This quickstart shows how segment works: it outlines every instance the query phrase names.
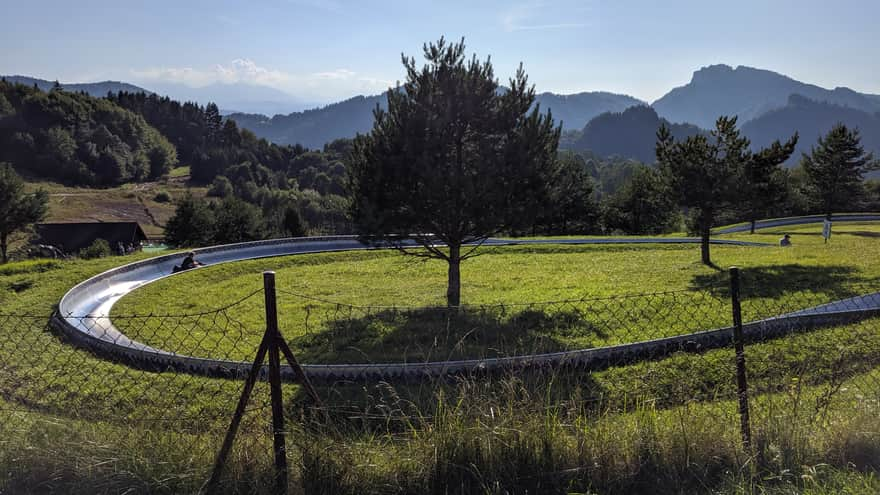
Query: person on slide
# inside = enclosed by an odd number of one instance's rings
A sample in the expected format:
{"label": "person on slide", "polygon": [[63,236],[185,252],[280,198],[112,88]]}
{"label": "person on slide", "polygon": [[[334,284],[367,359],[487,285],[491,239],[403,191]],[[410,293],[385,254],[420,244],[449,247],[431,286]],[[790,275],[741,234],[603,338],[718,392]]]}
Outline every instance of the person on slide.
{"label": "person on slide", "polygon": [[172,273],[175,273],[199,267],[204,266],[202,263],[194,259],[195,253],[191,251],[187,253],[187,254],[180,266],[175,266]]}

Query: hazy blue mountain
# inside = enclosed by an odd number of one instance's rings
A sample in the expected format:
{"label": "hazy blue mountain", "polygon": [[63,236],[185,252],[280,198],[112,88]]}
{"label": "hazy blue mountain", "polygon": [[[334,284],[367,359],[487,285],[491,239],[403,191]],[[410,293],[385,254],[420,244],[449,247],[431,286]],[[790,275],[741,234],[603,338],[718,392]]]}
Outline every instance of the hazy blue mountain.
{"label": "hazy blue mountain", "polygon": [[850,127],[858,128],[861,135],[861,142],[866,151],[871,151],[880,159],[880,113],[869,113],[845,106],[815,101],[800,95],[791,95],[786,106],[770,111],[763,115],[744,124],[741,130],[752,142],[753,147],[763,147],[778,139],[783,140],[798,132],[800,137],[797,147],[788,164],[793,165],[799,161],[802,153],[808,153],[819,137],[827,133],[839,121]]}
{"label": "hazy blue mountain", "polygon": [[719,115],[738,115],[742,124],[769,111],[786,105],[791,94],[799,94],[819,102],[827,102],[869,112],[880,111],[880,96],[859,93],[847,88],[840,87],[830,90],[814,85],[804,83],[771,71],[742,66],[735,68],[725,65],[712,65],[696,71],[687,85],[675,88],[652,104],[660,116],[672,122],[687,122],[709,129]]}
{"label": "hazy blue mountain", "polygon": [[579,151],[589,151],[601,157],[616,156],[635,159],[645,163],[653,163],[655,159],[656,132],[663,123],[667,124],[676,139],[681,139],[704,132],[698,127],[688,124],[672,124],[661,118],[653,108],[645,105],[637,105],[620,112],[607,112],[596,117],[586,124],[581,132],[571,136],[562,146]]}
{"label": "hazy blue mountain", "polygon": [[[94,83],[61,83],[63,88],[68,91],[75,92],[84,92],[94,97],[102,97],[106,96],[108,92],[120,92],[118,91],[152,93],[150,91],[138,86],[124,82],[114,81],[103,81]],[[53,87],[55,82],[26,76],[14,75],[9,76],[0,76],[7,81],[11,83],[17,83],[29,86],[37,85],[37,87],[43,91],[49,91]]]}
{"label": "hazy blue mountain", "polygon": [[556,122],[562,122],[564,130],[582,129],[591,119],[605,112],[619,112],[636,105],[645,105],[646,103],[630,96],[605,92],[584,92],[575,94],[565,95],[544,92],[536,96],[536,101],[543,111],[550,109]]}
{"label": "hazy blue mountain", "polygon": [[358,132],[363,133],[372,129],[373,119],[372,110],[378,105],[387,108],[386,95],[376,95],[374,96],[358,96],[319,108],[271,117],[265,115],[237,113],[228,115],[227,118],[234,120],[239,126],[251,130],[258,136],[278,144],[300,144],[309,148],[321,148],[326,143],[339,138],[355,136]]}
{"label": "hazy blue mountain", "polygon": [[303,101],[283,91],[265,86],[243,83],[226,84],[222,83],[216,83],[196,88],[181,84],[167,83],[157,83],[152,85],[155,92],[162,95],[166,95],[177,101],[192,101],[204,105],[210,102],[216,103],[224,114],[239,113],[248,113],[269,115],[286,114],[314,107],[313,103]]}
{"label": "hazy blue mountain", "polygon": [[[373,119],[372,112],[376,105],[387,109],[386,95],[382,94],[371,96],[358,96],[341,102],[310,110],[271,117],[257,114],[234,113],[227,116],[240,126],[251,130],[259,136],[279,144],[298,144],[311,148],[320,148],[326,143],[338,138],[350,137],[367,132],[372,128]],[[632,97],[603,92],[594,92],[569,95],[559,95],[548,93],[537,94],[536,101],[544,112],[549,108],[557,122],[563,121],[565,129],[578,129],[595,116],[608,111],[620,111],[630,106],[644,103]]]}

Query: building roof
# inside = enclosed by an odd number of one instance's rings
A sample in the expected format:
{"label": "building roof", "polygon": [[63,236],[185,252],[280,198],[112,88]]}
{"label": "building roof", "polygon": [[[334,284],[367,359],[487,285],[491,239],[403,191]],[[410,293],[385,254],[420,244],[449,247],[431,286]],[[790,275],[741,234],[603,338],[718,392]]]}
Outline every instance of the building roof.
{"label": "building roof", "polygon": [[38,243],[57,247],[66,253],[75,253],[91,244],[98,239],[105,239],[114,251],[119,243],[136,245],[148,238],[137,222],[83,222],[81,223],[38,223],[35,227],[38,238]]}

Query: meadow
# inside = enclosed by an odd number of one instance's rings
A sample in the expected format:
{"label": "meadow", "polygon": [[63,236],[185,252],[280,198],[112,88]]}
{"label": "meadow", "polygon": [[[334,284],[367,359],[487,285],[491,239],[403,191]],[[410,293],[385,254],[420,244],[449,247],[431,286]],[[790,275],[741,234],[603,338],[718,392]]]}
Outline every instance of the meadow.
{"label": "meadow", "polygon": [[[199,314],[238,300],[262,288],[261,271],[276,271],[281,331],[310,362],[391,362],[454,358],[496,357],[531,352],[586,348],[638,341],[730,325],[727,271],[702,265],[694,255],[696,245],[538,245],[485,248],[484,254],[462,264],[464,312],[444,309],[446,275],[444,263],[403,256],[393,251],[330,253],[257,260],[211,266],[160,280],[126,295],[113,309],[118,327],[147,344],[189,350],[203,358],[216,351],[245,360],[259,344],[264,318],[262,297],[252,297],[230,311],[241,330],[221,335],[153,326],[129,315],[165,314],[170,315]],[[858,294],[880,278],[878,226],[867,224],[840,225],[832,242],[826,245],[813,225],[789,229],[796,243],[791,249],[775,246],[781,231],[734,235],[725,237],[773,244],[767,247],[713,245],[714,262],[720,267],[739,266],[742,271],[746,321],[774,316],[773,308],[794,310]]]}
{"label": "meadow", "polygon": [[[753,395],[754,451],[746,451],[739,440],[732,349],[678,353],[658,359],[588,373],[573,371],[404,385],[363,384],[320,387],[332,421],[323,421],[293,384],[286,387],[294,493],[340,493],[877,493],[880,452],[880,319],[874,318],[747,345],[747,364]],[[282,330],[303,361],[424,359],[443,355],[480,355],[480,347],[492,341],[495,353],[598,345],[729,324],[727,273],[698,264],[698,246],[520,246],[495,249],[463,264],[463,299],[491,330],[467,345],[467,338],[428,339],[434,322],[418,308],[441,306],[445,287],[444,266],[378,251],[309,255],[217,265],[169,278],[133,292],[114,308],[118,326],[173,350],[191,350],[222,358],[251,358],[263,327],[261,297],[253,297],[194,325],[189,317],[167,316],[209,312],[245,297],[261,287],[261,270],[277,271]],[[0,379],[4,432],[0,447],[0,488],[21,492],[110,493],[176,493],[196,491],[206,475],[241,385],[237,382],[134,370],[71,347],[44,325],[53,305],[69,287],[90,275],[145,255],[98,260],[24,262],[1,266]],[[749,318],[763,317],[877,289],[880,229],[872,224],[837,225],[831,243],[823,244],[819,225],[784,229],[795,239],[793,248],[712,246],[717,266],[741,266],[744,279],[744,310]],[[231,494],[267,491],[271,474],[265,388],[261,386],[222,487]],[[724,237],[775,243],[783,230]],[[360,323],[342,331],[327,332],[328,324],[337,319]],[[522,338],[503,347],[505,334],[526,325]],[[389,306],[416,323],[408,324],[380,313]],[[233,330],[235,335],[209,340],[214,332]],[[554,318],[575,311],[581,318]]]}

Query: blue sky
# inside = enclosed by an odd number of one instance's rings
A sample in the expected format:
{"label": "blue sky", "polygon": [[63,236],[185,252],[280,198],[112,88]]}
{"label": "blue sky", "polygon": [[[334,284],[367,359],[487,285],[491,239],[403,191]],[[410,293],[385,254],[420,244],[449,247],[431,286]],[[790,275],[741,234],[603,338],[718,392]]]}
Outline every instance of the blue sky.
{"label": "blue sky", "polygon": [[24,2],[0,0],[2,14],[0,73],[29,75],[68,82],[87,82],[108,79],[125,80],[145,85],[172,82],[198,87],[213,83],[245,82],[278,88],[308,102],[330,102],[361,93],[374,94],[403,77],[399,54],[419,55],[422,43],[443,36],[455,39],[465,36],[469,52],[492,57],[497,75],[505,81],[521,61],[538,90],[566,93],[601,90],[625,93],[649,101],[689,81],[691,73],[702,66],[718,63],[766,68],[826,87],[847,86],[859,91],[880,93],[880,0],[845,0],[633,1],[413,1],[277,0],[229,1],[186,0],[141,2],[118,0]]}

